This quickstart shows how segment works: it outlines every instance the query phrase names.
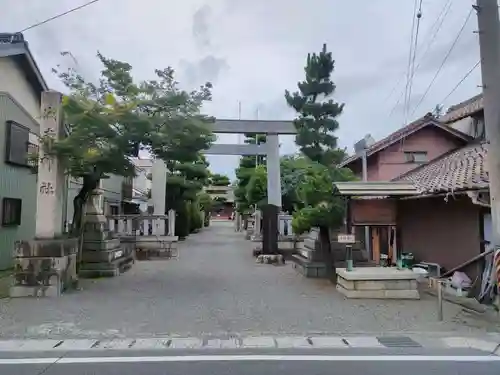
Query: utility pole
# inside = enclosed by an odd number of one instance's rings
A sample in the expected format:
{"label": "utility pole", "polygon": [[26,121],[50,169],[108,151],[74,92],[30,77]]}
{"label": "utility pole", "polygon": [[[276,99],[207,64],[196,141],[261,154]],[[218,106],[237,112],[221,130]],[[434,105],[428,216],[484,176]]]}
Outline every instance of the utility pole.
{"label": "utility pole", "polygon": [[[365,248],[368,254],[369,259],[373,259],[372,258],[371,248],[370,227],[365,225],[364,230]],[[368,182],[367,165],[367,152],[366,147],[362,152],[362,177],[364,182]]]}
{"label": "utility pole", "polygon": [[492,224],[492,234],[493,244],[496,249],[500,248],[500,104],[500,27],[499,12],[497,0],[477,0],[474,8],[477,12],[480,49],[482,82],[483,91],[485,126],[486,138],[488,142],[488,152],[486,161],[489,175],[489,183]]}

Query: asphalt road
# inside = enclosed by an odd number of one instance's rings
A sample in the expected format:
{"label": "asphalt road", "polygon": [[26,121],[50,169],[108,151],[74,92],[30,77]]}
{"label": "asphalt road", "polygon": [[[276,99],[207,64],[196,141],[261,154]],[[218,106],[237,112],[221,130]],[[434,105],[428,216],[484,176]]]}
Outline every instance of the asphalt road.
{"label": "asphalt road", "polygon": [[135,375],[139,374],[158,375],[213,375],[235,374],[242,375],[267,374],[272,375],[334,374],[349,375],[385,375],[389,373],[411,375],[433,374],[446,375],[469,375],[474,373],[484,375],[498,375],[500,371],[500,357],[476,350],[447,350],[430,352],[422,350],[418,352],[414,350],[366,350],[356,351],[347,351],[307,351],[293,351],[277,352],[271,351],[248,353],[236,352],[214,353],[180,352],[170,355],[153,355],[147,352],[124,356],[117,352],[105,353],[90,358],[83,353],[57,356],[53,354],[31,356],[27,353],[10,357],[0,353],[0,374],[19,375],[87,375],[91,374],[108,375]]}

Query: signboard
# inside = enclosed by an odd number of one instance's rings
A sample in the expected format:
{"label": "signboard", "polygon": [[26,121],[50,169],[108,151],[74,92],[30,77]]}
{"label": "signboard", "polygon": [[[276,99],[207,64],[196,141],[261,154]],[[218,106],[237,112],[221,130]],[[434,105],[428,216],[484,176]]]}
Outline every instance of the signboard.
{"label": "signboard", "polygon": [[346,244],[353,244],[356,242],[354,234],[338,234],[337,242],[339,243]]}
{"label": "signboard", "polygon": [[396,201],[388,199],[350,199],[351,217],[352,225],[396,225]]}

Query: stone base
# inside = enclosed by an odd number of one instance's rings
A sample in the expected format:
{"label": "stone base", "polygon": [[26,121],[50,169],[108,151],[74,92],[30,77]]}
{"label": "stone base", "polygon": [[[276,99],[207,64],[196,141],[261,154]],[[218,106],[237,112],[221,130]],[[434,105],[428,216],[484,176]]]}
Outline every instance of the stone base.
{"label": "stone base", "polygon": [[417,287],[417,274],[410,270],[399,270],[395,268],[377,267],[364,267],[362,268],[354,268],[353,271],[348,271],[344,268],[337,268],[337,290],[348,298],[385,299],[420,299]]}
{"label": "stone base", "polygon": [[12,297],[34,297],[59,296],[66,290],[74,288],[78,284],[78,279],[76,269],[78,245],[78,239],[74,238],[62,238],[60,239],[36,239],[32,241],[20,241],[16,243],[16,247],[14,253],[14,272],[12,278],[13,281],[8,294]]}
{"label": "stone base", "polygon": [[79,278],[89,278],[112,277],[118,276],[121,274],[129,270],[132,266],[135,261],[134,257],[123,257],[110,263],[105,264],[101,263],[83,263],[79,271]]}
{"label": "stone base", "polygon": [[265,264],[284,265],[285,261],[282,255],[278,254],[279,255],[259,255],[256,260],[256,263]]}
{"label": "stone base", "polygon": [[15,285],[10,288],[9,293],[10,298],[29,297],[37,297],[35,298],[44,297],[59,297],[63,291],[60,285],[35,286],[25,286]]}
{"label": "stone base", "polygon": [[136,238],[135,242],[136,260],[163,260],[175,258],[178,256],[177,248],[178,236],[142,236]]}
{"label": "stone base", "polygon": [[301,256],[297,254],[292,255],[293,267],[296,271],[308,278],[326,278],[327,276],[325,263],[321,262],[309,261],[308,259]]}
{"label": "stone base", "polygon": [[110,277],[117,276],[131,268],[135,260],[134,249],[134,241],[130,241],[117,239],[110,239],[98,241],[84,241],[84,249],[82,253],[82,262],[79,271],[79,276],[83,278]]}

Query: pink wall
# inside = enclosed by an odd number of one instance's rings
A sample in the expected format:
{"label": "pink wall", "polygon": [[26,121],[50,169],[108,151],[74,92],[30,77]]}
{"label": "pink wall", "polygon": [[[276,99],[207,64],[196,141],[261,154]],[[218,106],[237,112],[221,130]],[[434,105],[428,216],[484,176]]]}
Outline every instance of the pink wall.
{"label": "pink wall", "polygon": [[[463,145],[464,141],[455,137],[436,127],[429,126],[405,138],[404,141],[396,143],[368,158],[368,181],[388,181],[421,165],[421,163],[407,163],[404,152],[427,152],[427,160],[429,161],[436,158],[449,151]],[[349,166],[358,177],[361,178],[361,161],[356,161]]]}

